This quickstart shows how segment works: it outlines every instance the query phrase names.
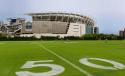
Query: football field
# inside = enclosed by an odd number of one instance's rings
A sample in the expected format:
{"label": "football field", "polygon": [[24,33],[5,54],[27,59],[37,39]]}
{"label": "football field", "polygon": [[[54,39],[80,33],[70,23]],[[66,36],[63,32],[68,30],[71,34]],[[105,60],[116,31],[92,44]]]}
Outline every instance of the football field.
{"label": "football field", "polygon": [[0,44],[0,76],[125,76],[125,41],[1,41]]}

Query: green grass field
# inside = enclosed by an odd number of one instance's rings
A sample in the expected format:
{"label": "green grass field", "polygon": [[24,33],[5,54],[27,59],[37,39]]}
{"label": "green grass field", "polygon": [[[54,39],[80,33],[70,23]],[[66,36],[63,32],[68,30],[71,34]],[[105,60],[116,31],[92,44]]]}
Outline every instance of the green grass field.
{"label": "green grass field", "polygon": [[[0,76],[125,76],[125,41],[14,41],[8,41],[4,42],[0,42]],[[91,58],[97,58],[109,60],[107,61],[108,62],[99,60],[92,59],[88,59]],[[80,61],[80,60],[84,60],[87,59],[89,63],[82,64]],[[109,62],[108,61],[113,61],[122,65],[122,68],[120,65],[116,64],[116,65]],[[87,65],[90,63],[95,65],[95,66],[91,66]],[[100,68],[96,68],[99,66],[96,66],[97,65],[101,66]]]}

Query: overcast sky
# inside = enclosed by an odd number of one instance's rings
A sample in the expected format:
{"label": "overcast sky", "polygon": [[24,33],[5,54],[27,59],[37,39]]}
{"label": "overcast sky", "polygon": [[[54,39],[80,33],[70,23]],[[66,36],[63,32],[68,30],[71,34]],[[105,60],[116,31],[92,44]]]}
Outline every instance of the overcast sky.
{"label": "overcast sky", "polygon": [[25,14],[31,12],[64,12],[80,13],[80,14],[89,16],[93,18],[96,22],[97,26],[99,26],[101,34],[102,33],[113,33],[118,34],[118,31],[124,28],[125,26],[125,0],[0,0],[0,20],[4,20],[9,17],[24,17],[28,19],[32,18],[23,14]]}

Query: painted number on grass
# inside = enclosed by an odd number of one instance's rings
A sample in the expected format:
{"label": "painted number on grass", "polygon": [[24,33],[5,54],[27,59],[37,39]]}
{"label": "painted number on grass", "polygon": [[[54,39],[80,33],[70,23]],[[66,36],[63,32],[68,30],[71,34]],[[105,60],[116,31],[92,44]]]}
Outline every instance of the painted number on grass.
{"label": "painted number on grass", "polygon": [[[49,63],[53,62],[53,60],[44,60],[40,61],[27,61],[26,64],[25,64],[20,68],[23,69],[29,68],[40,67],[47,67],[51,68],[51,70],[47,72],[38,73],[34,73],[29,71],[22,71],[16,72],[16,75],[19,76],[54,76],[59,74],[63,72],[64,72],[65,68],[59,65],[55,64],[48,64]],[[46,63],[47,62],[47,65]],[[41,64],[42,63],[44,64]]]}
{"label": "painted number on grass", "polygon": [[[98,58],[83,58],[79,60],[80,62],[81,63],[90,67],[102,69],[107,69],[112,70],[125,69],[125,65],[122,64],[115,61],[109,60]],[[104,66],[95,64],[90,62],[89,60],[94,60],[106,62],[112,64],[114,66]]]}
{"label": "painted number on grass", "polygon": [[[16,75],[19,76],[54,76],[62,73],[63,71],[64,73],[65,68],[59,65],[55,64],[53,64],[50,62],[55,62],[52,60],[43,60],[39,61],[28,61],[20,68],[23,69],[29,68],[40,67],[47,67],[51,68],[51,70],[46,72],[39,73],[35,73],[28,71],[22,71],[16,72]],[[79,60],[80,63],[90,67],[101,69],[114,70],[125,69],[125,65],[122,64],[118,62],[110,60],[98,58],[83,58]],[[112,64],[112,66],[105,66],[96,64],[89,61],[90,60],[94,60],[106,62]],[[51,63],[52,64],[48,64],[50,63]]]}

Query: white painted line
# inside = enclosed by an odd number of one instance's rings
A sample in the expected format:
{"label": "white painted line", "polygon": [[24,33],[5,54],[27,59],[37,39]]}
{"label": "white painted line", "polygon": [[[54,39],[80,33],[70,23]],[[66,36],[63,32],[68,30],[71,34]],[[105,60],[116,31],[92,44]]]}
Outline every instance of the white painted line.
{"label": "white painted line", "polygon": [[38,46],[44,49],[50,53],[54,55],[65,62],[69,64],[76,69],[79,70],[79,71],[87,76],[94,76],[92,74],[84,70],[71,62],[63,57],[59,55],[51,50],[47,48],[42,44],[38,43],[36,43]]}
{"label": "white painted line", "polygon": [[[54,43],[56,41],[44,41],[41,43]],[[28,44],[36,44],[36,42],[31,42]]]}
{"label": "white painted line", "polygon": [[67,41],[63,42],[68,44],[69,43],[78,43],[76,42],[72,42],[68,41],[70,42]]}

